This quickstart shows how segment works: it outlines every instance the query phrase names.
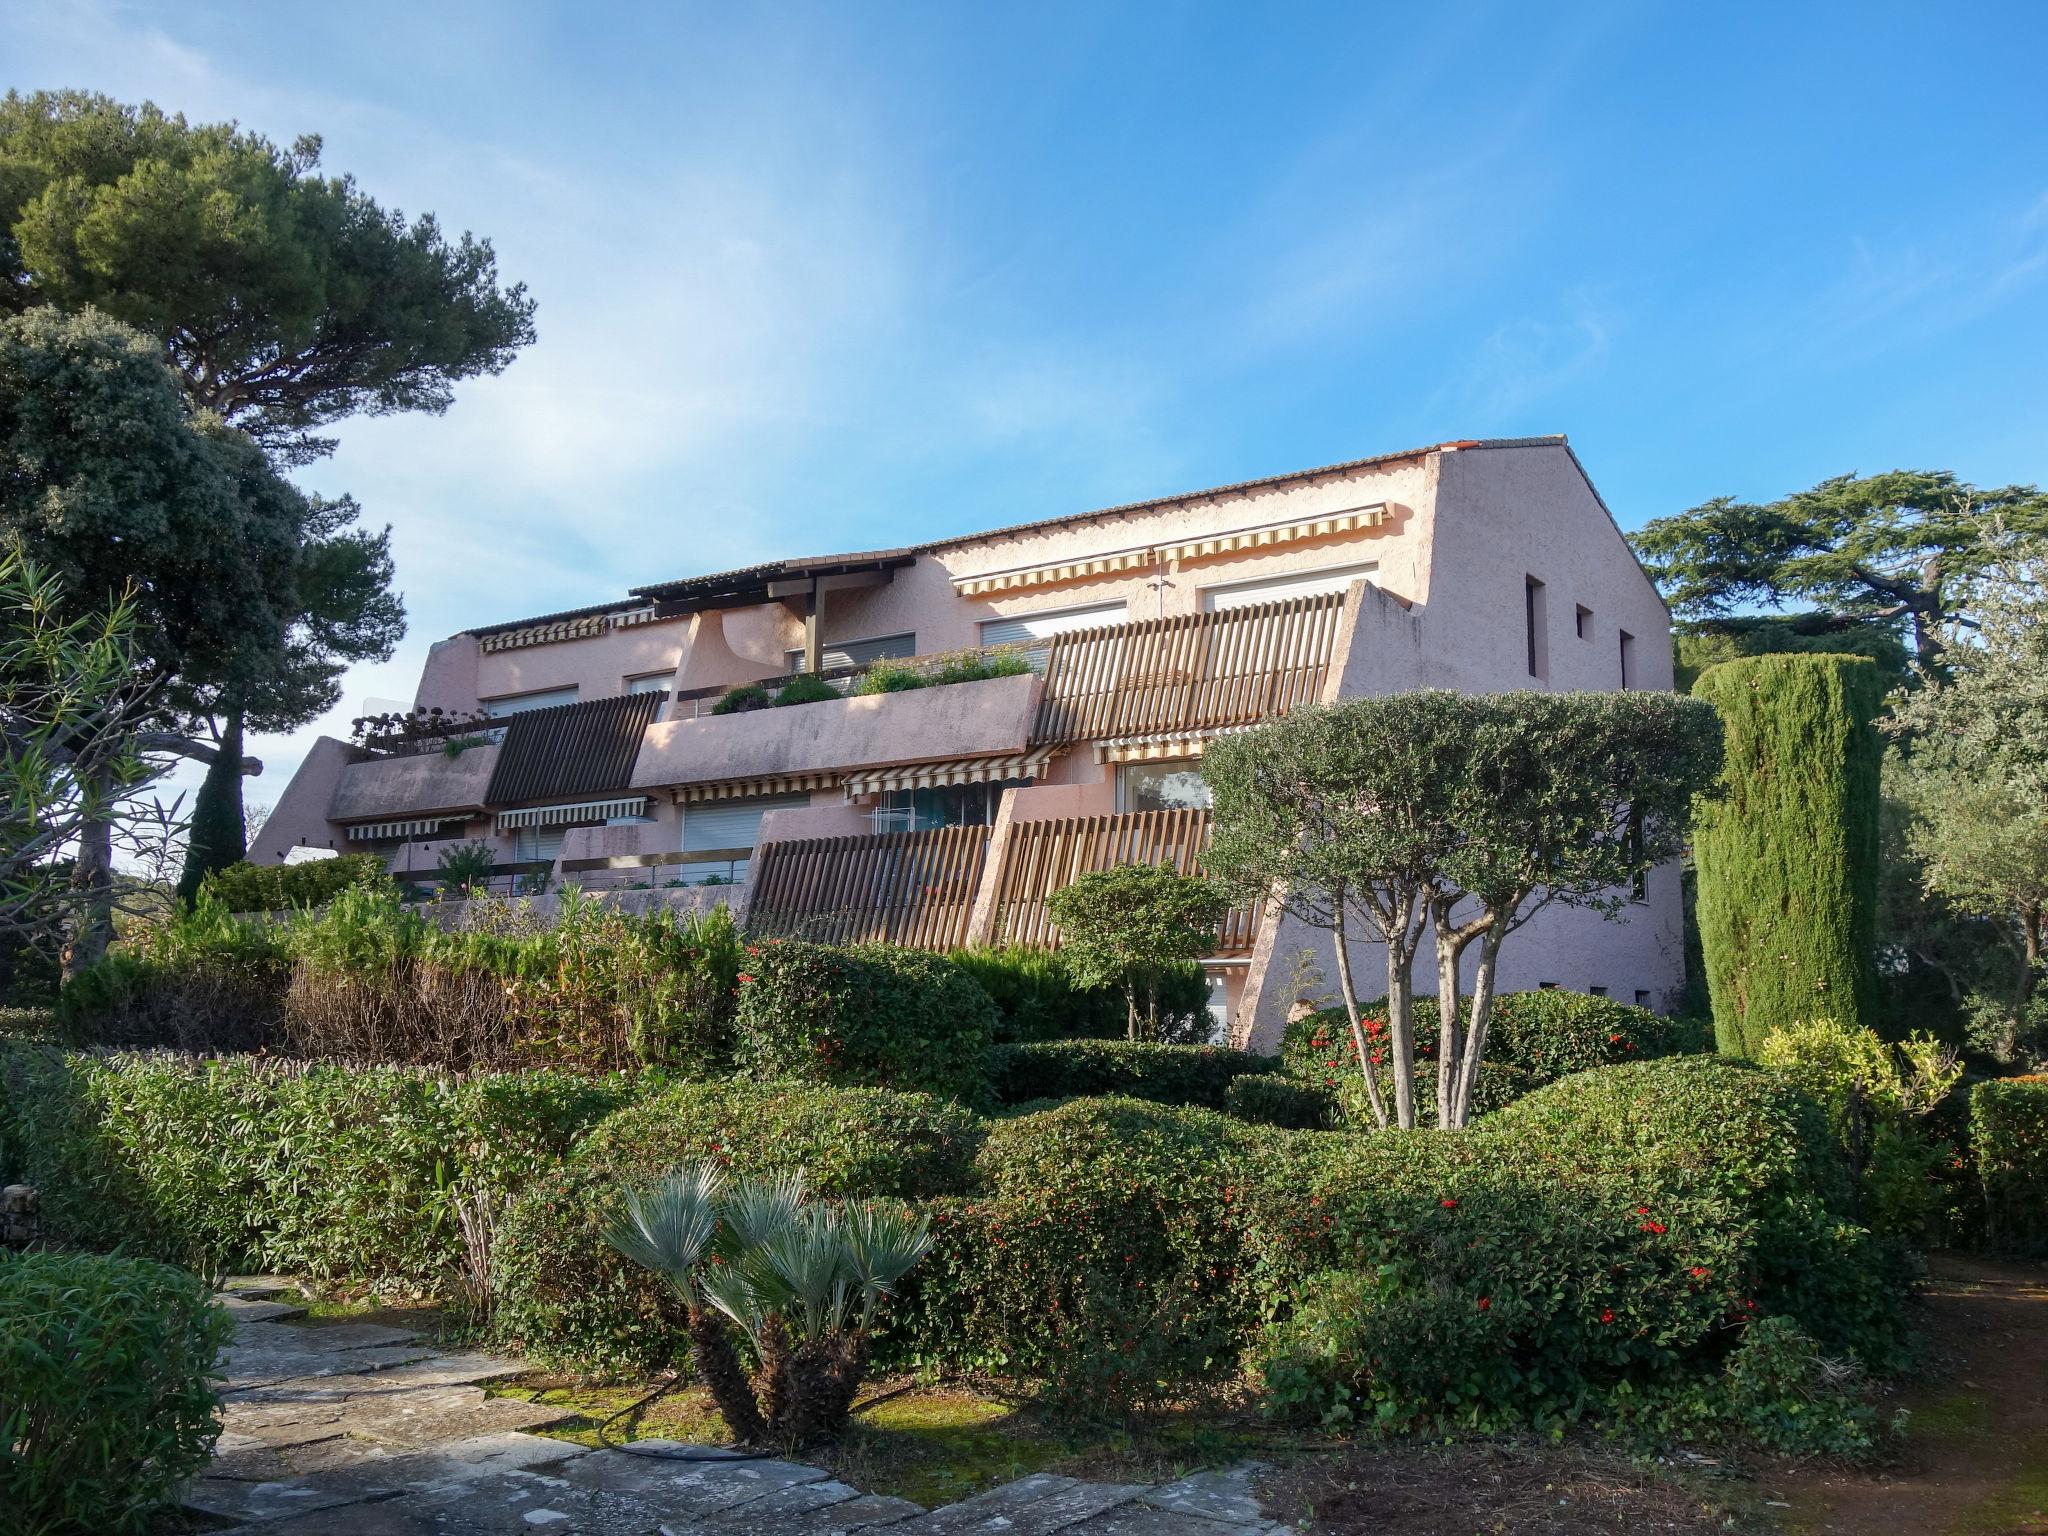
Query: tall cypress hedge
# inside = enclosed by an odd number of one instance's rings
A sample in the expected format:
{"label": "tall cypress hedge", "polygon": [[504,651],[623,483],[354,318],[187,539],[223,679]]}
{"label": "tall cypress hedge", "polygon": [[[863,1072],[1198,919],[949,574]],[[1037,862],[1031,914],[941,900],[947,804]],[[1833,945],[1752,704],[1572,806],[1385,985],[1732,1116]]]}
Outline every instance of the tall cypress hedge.
{"label": "tall cypress hedge", "polygon": [[1874,722],[1885,689],[1882,671],[1866,657],[1779,653],[1714,665],[1699,677],[1692,692],[1715,705],[1725,723],[1726,749],[1722,797],[1703,803],[1693,831],[1698,880],[1697,914],[1718,1041],[1723,1053],[1753,1057],[1762,1038],[1781,1025],[1825,1015],[1853,1025],[1868,1018],[1873,1000],[1881,746]]}

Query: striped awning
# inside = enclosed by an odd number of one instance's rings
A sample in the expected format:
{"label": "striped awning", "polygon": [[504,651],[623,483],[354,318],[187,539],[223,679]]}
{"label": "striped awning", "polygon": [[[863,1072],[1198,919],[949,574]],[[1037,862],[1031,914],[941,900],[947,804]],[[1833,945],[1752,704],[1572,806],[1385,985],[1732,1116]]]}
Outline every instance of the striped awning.
{"label": "striped awning", "polygon": [[1097,762],[1114,764],[1182,760],[1201,756],[1208,742],[1219,736],[1253,728],[1250,726],[1233,726],[1190,732],[1116,738],[1095,743],[1094,751]]}
{"label": "striped awning", "polygon": [[1148,567],[1156,563],[1156,553],[1148,547],[1122,550],[1029,567],[1024,567],[955,579],[956,590],[964,597],[1102,576]]}
{"label": "striped awning", "polygon": [[461,826],[466,818],[435,817],[422,819],[350,825],[347,829],[348,840],[376,841],[403,838],[431,837],[438,834],[444,826]]}
{"label": "striped awning", "polygon": [[996,782],[1015,779],[1035,779],[1042,776],[1050,759],[1057,754],[1052,748],[1021,753],[899,766],[847,774],[844,785],[848,799],[889,791]]}
{"label": "striped awning", "polygon": [[1215,534],[1158,547],[1157,554],[1163,560],[1183,562],[1353,532],[1376,530],[1386,525],[1389,516],[1385,504],[1374,504],[1324,515]]}
{"label": "striped awning", "polygon": [[673,792],[674,798],[683,803],[794,793],[836,787],[843,776],[835,772],[809,772],[755,777],[678,786]]}
{"label": "striped awning", "polygon": [[520,828],[564,826],[606,821],[613,818],[645,815],[649,797],[641,795],[608,799],[523,808],[499,813],[496,819],[496,828],[499,833]]}

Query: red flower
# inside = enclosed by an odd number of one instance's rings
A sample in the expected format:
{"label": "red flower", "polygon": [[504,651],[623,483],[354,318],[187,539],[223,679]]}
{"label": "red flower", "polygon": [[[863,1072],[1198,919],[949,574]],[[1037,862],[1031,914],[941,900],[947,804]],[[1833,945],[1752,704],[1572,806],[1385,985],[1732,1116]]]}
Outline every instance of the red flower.
{"label": "red flower", "polygon": [[1371,1053],[1370,1059],[1373,1065],[1383,1064],[1384,1056],[1381,1051],[1376,1050]]}
{"label": "red flower", "polygon": [[1478,1299],[1477,1303],[1478,1309],[1483,1311],[1490,1310],[1490,1298],[1482,1296]]}
{"label": "red flower", "polygon": [[1601,1324],[1611,1324],[1615,1321],[1615,1316],[1612,1310],[1603,1310],[1600,1318]]}
{"label": "red flower", "polygon": [[1643,1216],[1648,1216],[1650,1213],[1650,1208],[1647,1206],[1639,1206],[1637,1209],[1637,1214]]}
{"label": "red flower", "polygon": [[1639,1225],[1639,1231],[1663,1235],[1667,1230],[1665,1224],[1652,1220],[1647,1220]]}
{"label": "red flower", "polygon": [[1710,1272],[1708,1268],[1696,1265],[1691,1268],[1690,1272],[1693,1278],[1698,1279],[1706,1278]]}
{"label": "red flower", "polygon": [[1440,1201],[1441,1206],[1446,1209],[1455,1209],[1458,1204],[1456,1198],[1446,1197]]}
{"label": "red flower", "polygon": [[1622,1037],[1617,1033],[1609,1035],[1610,1044],[1617,1044],[1621,1043]]}
{"label": "red flower", "polygon": [[737,979],[741,983],[750,983],[756,978],[752,975],[747,973],[739,973]]}

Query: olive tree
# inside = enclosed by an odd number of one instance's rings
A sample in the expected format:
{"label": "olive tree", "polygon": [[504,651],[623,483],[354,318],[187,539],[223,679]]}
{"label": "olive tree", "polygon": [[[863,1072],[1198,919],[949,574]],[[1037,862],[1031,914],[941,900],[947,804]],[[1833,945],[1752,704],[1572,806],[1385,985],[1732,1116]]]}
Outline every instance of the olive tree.
{"label": "olive tree", "polygon": [[[1710,707],[1660,693],[1474,695],[1424,691],[1320,706],[1210,745],[1204,768],[1214,799],[1209,869],[1227,886],[1331,931],[1343,999],[1374,1114],[1383,1127],[1390,1120],[1371,1069],[1349,953],[1354,933],[1383,945],[1394,1100],[1391,1121],[1406,1130],[1416,1124],[1412,969],[1426,935],[1433,941],[1439,1000],[1438,1121],[1447,1128],[1467,1123],[1482,1064],[1501,952],[1508,937],[1548,905],[1582,906],[1617,915],[1646,871],[1676,854],[1692,797],[1712,784],[1720,763],[1719,724]],[[1469,1009],[1461,1004],[1461,962],[1477,946]]]}
{"label": "olive tree", "polygon": [[1140,995],[1144,998],[1145,1037],[1157,1040],[1160,980],[1168,971],[1213,953],[1227,901],[1211,882],[1158,865],[1129,865],[1083,874],[1051,896],[1047,906],[1061,933],[1062,953],[1075,979],[1084,986],[1120,987],[1127,1003],[1127,1036],[1140,1038]]}

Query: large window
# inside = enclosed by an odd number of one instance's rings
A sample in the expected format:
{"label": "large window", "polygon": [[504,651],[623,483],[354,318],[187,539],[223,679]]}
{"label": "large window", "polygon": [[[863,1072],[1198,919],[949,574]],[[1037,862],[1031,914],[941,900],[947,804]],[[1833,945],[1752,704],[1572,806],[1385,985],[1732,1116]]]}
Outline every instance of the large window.
{"label": "large window", "polygon": [[770,810],[807,807],[811,802],[808,793],[691,803],[683,808],[681,852],[722,855],[686,862],[678,867],[679,877],[687,884],[737,883],[745,879],[751,852],[758,844],[762,820]]}
{"label": "large window", "polygon": [[565,687],[504,696],[480,701],[481,711],[492,718],[503,718],[528,711],[575,703],[578,699],[578,686],[570,685]]}
{"label": "large window", "polygon": [[1375,576],[1378,570],[1378,562],[1372,561],[1221,584],[1201,589],[1202,606],[1205,611],[1219,612],[1290,598],[1317,596],[1345,592],[1354,581]]}
{"label": "large window", "polygon": [[1134,812],[1207,809],[1211,802],[1209,788],[1201,775],[1199,760],[1181,760],[1124,764],[1117,768],[1117,799],[1119,812]]}
{"label": "large window", "polygon": [[954,826],[990,826],[1004,789],[1026,785],[1031,781],[1019,779],[979,784],[954,785],[883,792],[869,818],[875,832],[921,831]]}
{"label": "large window", "polygon": [[625,692],[630,695],[669,691],[675,673],[670,670],[625,677]]}
{"label": "large window", "polygon": [[[866,665],[878,660],[913,656],[916,651],[916,637],[913,631],[869,639],[825,643],[821,645],[820,659],[821,671],[830,671]],[[804,669],[804,653],[800,648],[787,651],[788,670],[793,674]]]}

